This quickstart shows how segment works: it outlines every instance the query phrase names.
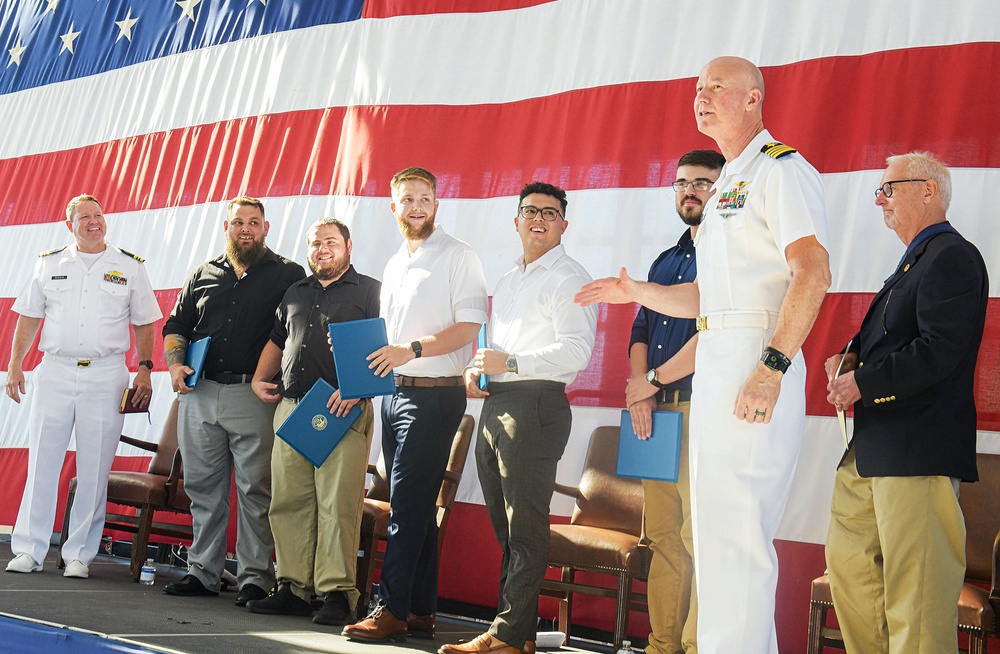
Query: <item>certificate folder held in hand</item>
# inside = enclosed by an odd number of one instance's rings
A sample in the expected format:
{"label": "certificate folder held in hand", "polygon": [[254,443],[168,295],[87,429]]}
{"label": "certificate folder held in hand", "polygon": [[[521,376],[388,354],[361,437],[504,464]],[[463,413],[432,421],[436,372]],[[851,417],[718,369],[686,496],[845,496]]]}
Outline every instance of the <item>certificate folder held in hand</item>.
{"label": "certificate folder held in hand", "polygon": [[374,369],[369,368],[370,362],[366,359],[371,353],[388,344],[384,318],[374,318],[351,321],[331,323],[328,326],[342,399],[368,398],[385,395],[393,395],[396,391],[394,379],[392,374],[382,377],[377,376]]}
{"label": "certificate folder held in hand", "polygon": [[185,379],[185,384],[191,388],[195,387],[201,376],[207,356],[212,337],[208,336],[188,344],[185,360],[185,365],[195,371]]}
{"label": "certificate folder held in hand", "polygon": [[677,482],[679,472],[683,413],[668,411],[653,411],[652,416],[652,435],[646,440],[639,440],[633,429],[630,413],[626,410],[622,410],[617,469],[617,476],[664,481]]}
{"label": "certificate folder held in hand", "polygon": [[319,469],[362,413],[357,406],[352,407],[346,416],[341,417],[331,414],[326,405],[335,389],[323,379],[319,379],[299,402],[293,411],[276,431],[277,435],[300,454]]}

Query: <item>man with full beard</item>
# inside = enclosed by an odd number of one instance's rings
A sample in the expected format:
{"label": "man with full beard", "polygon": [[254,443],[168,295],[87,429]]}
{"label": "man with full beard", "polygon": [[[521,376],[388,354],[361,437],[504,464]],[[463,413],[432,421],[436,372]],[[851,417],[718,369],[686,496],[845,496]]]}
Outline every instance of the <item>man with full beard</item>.
{"label": "man with full beard", "polygon": [[[693,552],[688,465],[688,433],[691,390],[697,334],[694,320],[670,317],[641,306],[633,324],[629,348],[631,377],[626,387],[626,402],[636,435],[643,440],[651,435],[653,411],[674,411],[683,413],[680,465],[677,483],[643,479],[645,529],[652,555],[648,577],[650,632],[647,654],[672,654],[697,651],[696,634],[697,599],[693,583]],[[693,282],[697,275],[694,240],[713,186],[725,164],[724,156],[713,150],[694,150],[680,157],[673,187],[677,213],[687,226],[676,245],[661,253],[650,268],[647,281],[667,286]]]}
{"label": "man with full beard", "polygon": [[[274,323],[275,310],[289,285],[305,277],[303,267],[272,252],[263,243],[269,228],[260,199],[239,196],[228,204],[228,218],[223,225],[226,236],[225,253],[197,267],[182,289],[174,309],[163,328],[165,356],[170,369],[172,388],[179,394],[178,439],[185,467],[185,490],[190,499],[194,536],[188,552],[188,572],[181,580],[165,585],[165,593],[182,596],[218,595],[226,554],[226,532],[229,514],[230,481],[235,470],[239,514],[237,544],[239,595],[236,604],[243,607],[250,599],[263,599],[274,584],[272,560],[274,543],[267,515],[270,502],[270,457],[274,434],[271,425],[275,406],[261,402],[251,389],[251,379]],[[195,388],[187,388],[184,379],[194,371],[184,364],[188,343],[208,337],[212,339],[200,381]]]}
{"label": "man with full beard", "polygon": [[[323,606],[313,617],[313,623],[341,626],[348,621],[360,596],[355,584],[365,478],[373,426],[372,400],[341,400],[336,367],[327,342],[327,324],[378,317],[380,282],[357,272],[350,262],[352,243],[348,226],[334,218],[322,218],[310,227],[307,238],[308,264],[314,274],[289,286],[279,306],[269,341],[265,344],[251,386],[262,402],[277,403],[273,423],[276,430],[320,377],[336,389],[328,402],[331,413],[343,417],[356,404],[363,412],[323,464],[318,468],[280,438],[275,439],[271,457],[272,495],[269,516],[275,542],[279,591],[265,599],[248,601],[247,608],[254,613],[312,616],[312,594],[325,597]],[[270,382],[280,372],[278,383]]]}
{"label": "man with full beard", "polygon": [[369,355],[371,366],[380,375],[395,374],[397,393],[382,400],[382,450],[390,482],[390,508],[388,539],[380,580],[379,603],[365,620],[345,628],[342,634],[357,640],[373,642],[405,639],[407,635],[433,638],[437,596],[438,562],[438,531],[436,521],[436,501],[454,436],[467,406],[462,372],[471,355],[469,346],[487,318],[487,294],[484,274],[478,256],[467,244],[448,235],[434,221],[437,208],[435,176],[421,168],[408,168],[395,175],[391,181],[392,199],[390,207],[406,240],[385,267],[380,302],[390,344]]}

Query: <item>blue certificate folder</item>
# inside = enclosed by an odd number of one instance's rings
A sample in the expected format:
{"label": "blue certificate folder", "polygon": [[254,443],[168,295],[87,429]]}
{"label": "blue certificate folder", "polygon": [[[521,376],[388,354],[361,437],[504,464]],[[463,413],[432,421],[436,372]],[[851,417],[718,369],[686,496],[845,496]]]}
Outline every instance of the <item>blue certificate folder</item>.
{"label": "blue certificate folder", "polygon": [[[489,347],[489,343],[487,333],[487,327],[488,323],[484,323],[479,331],[477,339],[477,347],[480,349],[484,349]],[[484,373],[480,375],[478,382],[478,387],[482,390],[486,390],[488,382],[487,375]]]}
{"label": "blue certificate folder", "polygon": [[371,353],[388,344],[385,322],[383,318],[375,318],[352,321],[331,323],[328,326],[342,399],[370,398],[375,396],[392,395],[396,392],[393,374],[382,377],[377,376],[374,369],[369,368],[370,362],[366,359]]}
{"label": "blue certificate folder", "polygon": [[185,365],[193,369],[195,371],[185,379],[185,384],[189,387],[194,388],[201,376],[207,356],[212,337],[208,336],[193,342],[189,344],[186,352]]}
{"label": "blue certificate folder", "polygon": [[679,412],[665,411],[653,411],[652,416],[652,434],[649,439],[643,440],[638,439],[633,429],[630,413],[622,409],[617,469],[617,476],[676,482],[679,474],[683,414]]}
{"label": "blue certificate folder", "polygon": [[334,449],[362,413],[356,405],[343,418],[332,414],[326,405],[335,389],[323,379],[319,379],[299,402],[296,407],[276,431],[278,436],[316,467],[321,467]]}

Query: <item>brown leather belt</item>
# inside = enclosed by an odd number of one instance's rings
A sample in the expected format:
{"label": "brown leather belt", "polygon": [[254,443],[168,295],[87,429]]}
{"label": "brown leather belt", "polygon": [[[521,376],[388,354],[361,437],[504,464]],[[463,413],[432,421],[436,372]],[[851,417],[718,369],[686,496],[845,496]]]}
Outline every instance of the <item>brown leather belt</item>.
{"label": "brown leather belt", "polygon": [[453,387],[464,386],[464,381],[461,376],[443,377],[410,377],[402,375],[394,375],[395,383],[397,387],[416,387],[420,388],[441,387]]}

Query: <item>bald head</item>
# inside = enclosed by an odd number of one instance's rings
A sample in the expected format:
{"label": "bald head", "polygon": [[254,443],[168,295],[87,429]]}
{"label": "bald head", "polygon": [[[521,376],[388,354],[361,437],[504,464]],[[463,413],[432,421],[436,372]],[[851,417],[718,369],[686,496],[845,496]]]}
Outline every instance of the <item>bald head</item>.
{"label": "bald head", "polygon": [[752,63],[740,57],[723,56],[712,60],[704,66],[698,78],[694,107],[698,130],[714,139],[728,160],[735,158],[757,133],[763,131],[762,106],[764,94],[764,82],[760,70]]}

